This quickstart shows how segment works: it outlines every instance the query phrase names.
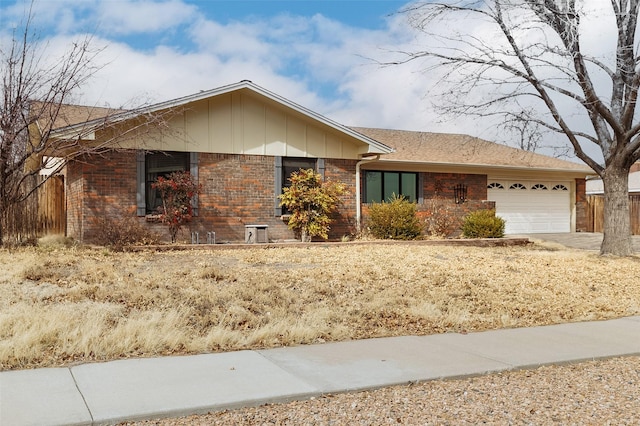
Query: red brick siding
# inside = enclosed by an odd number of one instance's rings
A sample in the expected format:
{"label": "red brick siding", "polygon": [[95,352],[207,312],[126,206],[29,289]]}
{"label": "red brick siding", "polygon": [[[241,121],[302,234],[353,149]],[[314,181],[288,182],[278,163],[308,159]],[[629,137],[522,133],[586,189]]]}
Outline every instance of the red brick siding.
{"label": "red brick siding", "polygon": [[[214,231],[218,242],[228,241],[235,242],[244,240],[246,224],[265,224],[269,226],[269,236],[271,240],[291,239],[295,237],[282,218],[275,216],[276,195],[274,190],[275,156],[235,155],[200,153],[199,158],[199,182],[202,186],[198,204],[198,215],[178,237],[182,241],[189,241],[191,231],[200,231],[201,241],[206,240],[206,232]],[[70,164],[67,193],[69,235],[85,242],[93,242],[98,231],[94,219],[106,215],[114,218],[135,214],[136,200],[136,156],[134,152],[113,152],[103,156],[88,158]],[[336,222],[331,226],[330,239],[337,239],[354,232],[355,210],[354,191],[355,161],[327,159],[325,163],[325,178],[341,181],[348,185],[349,193],[335,215]],[[168,241],[168,233],[163,224],[148,222],[142,216],[139,222]]]}
{"label": "red brick siding", "polygon": [[[275,216],[276,195],[274,186],[275,166],[275,156],[261,156],[217,154],[202,153],[199,157],[199,182],[204,186],[199,198],[199,215],[192,224],[193,229],[205,234],[209,231],[215,231],[217,241],[244,241],[245,225],[258,224],[269,225],[268,232],[270,240],[295,239],[293,231],[289,230],[283,218]],[[350,193],[354,194],[355,161],[327,159],[325,163],[325,178],[343,182],[349,186]],[[339,239],[343,235],[353,233],[352,225],[355,207],[354,201],[345,195],[344,203],[334,217],[336,220],[329,235],[330,239]]]}
{"label": "red brick siding", "polygon": [[[202,186],[198,204],[198,215],[179,237],[180,241],[190,241],[190,231],[200,231],[201,241],[206,240],[206,232],[214,231],[218,242],[236,242],[245,240],[245,225],[258,224],[267,224],[270,240],[294,239],[295,235],[281,218],[274,215],[276,196],[274,189],[275,157],[270,156],[200,153],[199,158],[199,182]],[[69,235],[86,242],[91,242],[97,233],[95,219],[105,214],[114,217],[135,214],[136,200],[136,156],[134,152],[113,152],[103,156],[87,158],[70,164],[68,169],[67,190],[68,220],[67,227]],[[469,212],[481,208],[491,208],[494,204],[485,202],[487,195],[487,179],[484,175],[437,173],[423,173],[425,203],[418,208],[424,217],[434,204],[430,201],[437,195],[439,202],[444,203],[460,219]],[[356,233],[355,224],[355,160],[326,159],[325,164],[325,178],[347,184],[348,192],[335,215],[329,237],[333,240]],[[467,202],[457,205],[453,201],[453,187],[460,183],[468,185]],[[168,240],[168,233],[162,224],[148,222],[141,217],[139,222]],[[366,215],[366,206],[363,207],[363,220]]]}
{"label": "red brick siding", "polygon": [[80,241],[82,241],[83,236],[82,229],[82,208],[83,192],[82,163],[73,161],[67,165],[65,194],[67,223],[66,226],[68,236]]}
{"label": "red brick siding", "polygon": [[331,230],[329,235],[330,239],[339,239],[345,236],[354,235],[357,233],[356,224],[356,190],[355,173],[357,161],[353,160],[327,159],[325,162],[325,179],[333,181],[339,181],[345,183],[347,187],[347,192],[342,198],[342,202],[338,210],[333,216],[335,221],[331,226]]}
{"label": "red brick siding", "polygon": [[256,224],[265,224],[269,226],[269,238],[284,238],[288,230],[281,220],[274,217],[274,157],[260,156],[200,153],[199,158],[199,182],[203,187],[198,201],[199,213],[192,225],[192,229],[201,232],[215,231],[217,241],[244,241],[245,225]]}
{"label": "red brick siding", "polygon": [[454,187],[459,184],[463,184],[467,185],[467,199],[472,200],[487,200],[487,175],[469,174],[441,173],[424,173],[424,196],[425,200],[437,196],[441,198],[449,199],[453,200],[454,196]]}
{"label": "red brick siding", "polygon": [[67,202],[68,210],[68,235],[88,243],[94,241],[98,230],[95,220],[105,216],[115,218],[134,214],[136,205],[136,156],[130,152],[112,152],[102,156],[89,156],[69,164],[68,171]]}

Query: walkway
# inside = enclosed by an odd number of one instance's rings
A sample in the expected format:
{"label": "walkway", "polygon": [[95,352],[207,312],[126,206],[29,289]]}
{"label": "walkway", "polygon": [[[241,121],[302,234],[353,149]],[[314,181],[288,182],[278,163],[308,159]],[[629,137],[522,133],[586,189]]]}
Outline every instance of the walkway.
{"label": "walkway", "polygon": [[[514,235],[511,237],[526,237],[535,242],[537,240],[548,241],[560,244],[570,248],[575,248],[585,250],[590,250],[599,251],[603,237],[603,233],[594,233],[581,232],[577,233],[560,233],[540,234]],[[632,235],[632,242],[635,253],[640,253],[640,235]]]}
{"label": "walkway", "polygon": [[116,423],[121,421],[168,417],[310,398],[324,394],[369,389],[412,382],[446,378],[458,378],[507,370],[609,357],[640,354],[640,316],[613,320],[565,324],[540,327],[498,330],[466,334],[451,333],[436,335],[395,337],[254,351],[244,351],[190,356],[124,360],[80,365],[71,367],[0,372],[0,424],[16,426],[27,425],[83,425]]}

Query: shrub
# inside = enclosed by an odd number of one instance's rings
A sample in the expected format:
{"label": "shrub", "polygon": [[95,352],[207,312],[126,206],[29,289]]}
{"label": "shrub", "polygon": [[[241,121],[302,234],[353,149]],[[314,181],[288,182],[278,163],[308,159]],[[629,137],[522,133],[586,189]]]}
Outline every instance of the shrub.
{"label": "shrub", "polygon": [[504,236],[505,224],[505,220],[495,215],[495,210],[478,210],[467,215],[464,220],[462,228],[463,236],[467,238],[500,238]]}
{"label": "shrub", "polygon": [[332,220],[329,215],[336,209],[342,195],[346,193],[346,185],[340,182],[323,181],[320,174],[311,169],[302,169],[291,174],[289,187],[284,188],[283,193],[280,197],[280,205],[285,207],[292,213],[288,223],[289,228],[300,233],[303,242],[310,241],[312,236],[319,236],[327,240]]}
{"label": "shrub", "polygon": [[137,218],[133,216],[123,216],[113,217],[105,215],[93,219],[97,229],[94,240],[98,244],[119,251],[123,250],[125,247],[133,245],[146,245],[157,244],[159,240],[159,236],[138,222]]}
{"label": "shrub", "polygon": [[368,226],[371,233],[375,238],[402,240],[409,240],[418,238],[422,232],[422,226],[416,214],[417,207],[415,203],[410,202],[405,198],[394,194],[389,202],[374,203],[370,206],[369,211]]}

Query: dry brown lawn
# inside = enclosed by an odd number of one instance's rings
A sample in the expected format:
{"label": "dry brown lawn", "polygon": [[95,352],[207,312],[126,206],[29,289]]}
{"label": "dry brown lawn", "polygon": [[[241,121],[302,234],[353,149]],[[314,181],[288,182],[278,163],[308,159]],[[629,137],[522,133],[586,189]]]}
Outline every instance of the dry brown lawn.
{"label": "dry brown lawn", "polygon": [[640,258],[606,258],[591,253],[540,245],[488,248],[411,245],[345,245],[233,250],[120,253],[96,249],[30,248],[0,252],[0,366],[1,370],[67,365],[74,363],[121,358],[238,350],[385,336],[461,332],[611,318],[640,314]]}

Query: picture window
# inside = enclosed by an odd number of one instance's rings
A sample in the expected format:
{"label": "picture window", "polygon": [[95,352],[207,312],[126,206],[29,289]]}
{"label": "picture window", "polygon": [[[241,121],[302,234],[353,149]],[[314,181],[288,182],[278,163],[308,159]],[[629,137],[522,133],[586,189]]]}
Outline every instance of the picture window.
{"label": "picture window", "polygon": [[416,202],[418,197],[418,174],[410,172],[365,171],[365,178],[364,203],[379,203],[383,201],[389,201],[394,195],[399,196],[404,196],[409,202]]}

